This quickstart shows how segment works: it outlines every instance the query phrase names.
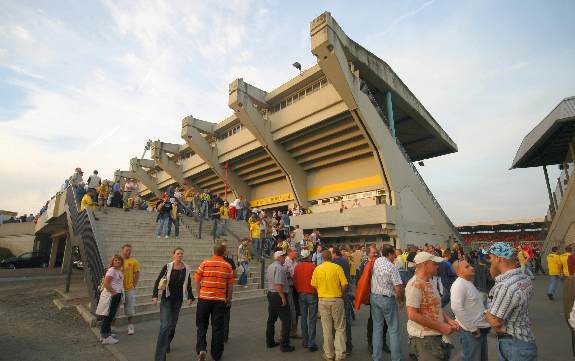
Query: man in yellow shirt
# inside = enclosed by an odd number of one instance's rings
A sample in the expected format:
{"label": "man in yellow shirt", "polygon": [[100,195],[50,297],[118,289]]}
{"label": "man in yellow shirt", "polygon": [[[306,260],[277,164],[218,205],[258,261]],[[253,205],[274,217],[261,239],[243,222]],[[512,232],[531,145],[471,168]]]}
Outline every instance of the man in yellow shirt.
{"label": "man in yellow shirt", "polygon": [[253,254],[259,259],[262,255],[261,250],[261,242],[260,221],[255,214],[249,218],[248,222],[253,250]]}
{"label": "man in yellow shirt", "polygon": [[548,287],[547,295],[550,300],[554,300],[554,295],[557,288],[558,281],[564,282],[563,269],[563,265],[561,261],[561,255],[558,254],[558,247],[552,247],[551,252],[547,257],[548,272],[550,279],[550,283]]}
{"label": "man in yellow shirt", "polygon": [[[319,301],[319,311],[321,319],[324,340],[323,345],[325,360],[336,361],[345,359],[346,342],[345,329],[344,304],[343,296],[345,293],[348,283],[342,267],[332,262],[331,263],[332,256],[329,250],[322,251],[323,262],[314,269],[310,285],[317,289]],[[334,327],[335,329],[335,341],[333,334]]]}
{"label": "man in yellow shirt", "polygon": [[129,243],[122,246],[121,253],[124,260],[123,264],[124,286],[124,311],[128,321],[128,335],[133,335],[135,331],[132,322],[132,318],[135,314],[136,287],[139,280],[140,270],[140,265],[136,258],[131,257],[132,247]]}
{"label": "man in yellow shirt", "polygon": [[[93,198],[96,193],[94,189],[89,189],[87,193],[85,193],[81,200],[80,207],[80,211],[82,211],[88,208],[93,212],[95,212],[97,208],[97,204],[93,202]],[[95,220],[98,220],[98,218],[94,215]]]}

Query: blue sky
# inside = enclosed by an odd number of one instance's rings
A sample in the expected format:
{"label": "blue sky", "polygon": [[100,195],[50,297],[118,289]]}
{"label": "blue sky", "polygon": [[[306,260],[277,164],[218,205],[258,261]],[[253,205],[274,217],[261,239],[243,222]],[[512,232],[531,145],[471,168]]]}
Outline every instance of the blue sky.
{"label": "blue sky", "polygon": [[[0,208],[34,213],[78,165],[88,172],[97,168],[104,177],[112,177],[114,169],[128,169],[129,158],[140,155],[147,138],[179,143],[180,119],[189,114],[210,121],[219,121],[232,113],[227,106],[229,83],[238,76],[263,89],[273,89],[296,74],[290,64],[297,60],[306,68],[316,63],[309,46],[309,21],[327,9],[352,38],[389,63],[459,146],[458,153],[426,161],[420,172],[454,223],[544,215],[548,203],[541,169],[507,170],[523,137],[564,97],[575,95],[575,43],[574,0],[529,1],[380,1],[366,2],[288,1],[13,1],[0,1],[0,143],[5,154],[0,159]],[[559,175],[554,167],[552,177]]]}

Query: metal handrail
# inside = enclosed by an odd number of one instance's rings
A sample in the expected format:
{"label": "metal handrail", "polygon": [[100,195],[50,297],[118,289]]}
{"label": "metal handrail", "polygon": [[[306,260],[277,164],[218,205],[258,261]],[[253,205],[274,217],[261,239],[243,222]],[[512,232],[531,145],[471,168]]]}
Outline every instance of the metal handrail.
{"label": "metal handrail", "polygon": [[79,211],[77,201],[75,195],[75,190],[73,186],[68,186],[66,192],[66,203],[69,220],[72,224],[71,228],[80,241],[79,245],[84,266],[84,276],[87,286],[91,302],[91,308],[94,313],[100,296],[99,285],[106,271],[105,262],[101,251],[100,241],[94,227],[95,219],[93,212],[88,209],[84,211]]}

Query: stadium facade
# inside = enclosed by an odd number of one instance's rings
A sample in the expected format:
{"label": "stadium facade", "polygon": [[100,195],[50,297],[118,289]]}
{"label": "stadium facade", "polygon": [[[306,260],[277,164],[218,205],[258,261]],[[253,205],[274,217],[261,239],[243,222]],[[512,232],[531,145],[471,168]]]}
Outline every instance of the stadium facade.
{"label": "stadium facade", "polygon": [[[182,185],[185,180],[199,189],[206,189],[231,199],[241,194],[250,200],[252,206],[262,209],[285,209],[298,206],[310,209],[312,213],[292,218],[292,224],[305,229],[320,228],[323,238],[335,238],[346,241],[391,241],[399,245],[448,242],[458,239],[457,232],[412,163],[456,152],[458,147],[388,64],[348,37],[330,14],[325,12],[310,23],[311,51],[318,63],[274,90],[262,90],[239,78],[229,84],[229,107],[234,113],[216,124],[190,116],[183,118],[181,132],[182,144],[173,144],[157,141],[151,144],[151,159],[131,159],[129,170],[116,172],[116,176],[134,178],[140,182],[140,194],[147,199],[158,197],[167,186]],[[358,198],[362,207],[350,209],[351,202]],[[342,201],[349,209],[339,212]]]}

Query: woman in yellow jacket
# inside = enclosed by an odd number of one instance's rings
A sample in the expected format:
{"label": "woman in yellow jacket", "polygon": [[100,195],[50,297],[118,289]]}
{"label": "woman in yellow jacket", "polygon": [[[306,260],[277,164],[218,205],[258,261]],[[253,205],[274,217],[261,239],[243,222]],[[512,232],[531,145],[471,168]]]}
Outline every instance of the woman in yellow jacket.
{"label": "woman in yellow jacket", "polygon": [[561,258],[562,256],[558,254],[558,247],[552,247],[551,253],[547,257],[548,273],[550,278],[550,282],[548,288],[547,294],[549,299],[552,300],[554,299],[554,295],[557,288],[558,281],[563,282],[564,278],[563,269],[563,264]]}

